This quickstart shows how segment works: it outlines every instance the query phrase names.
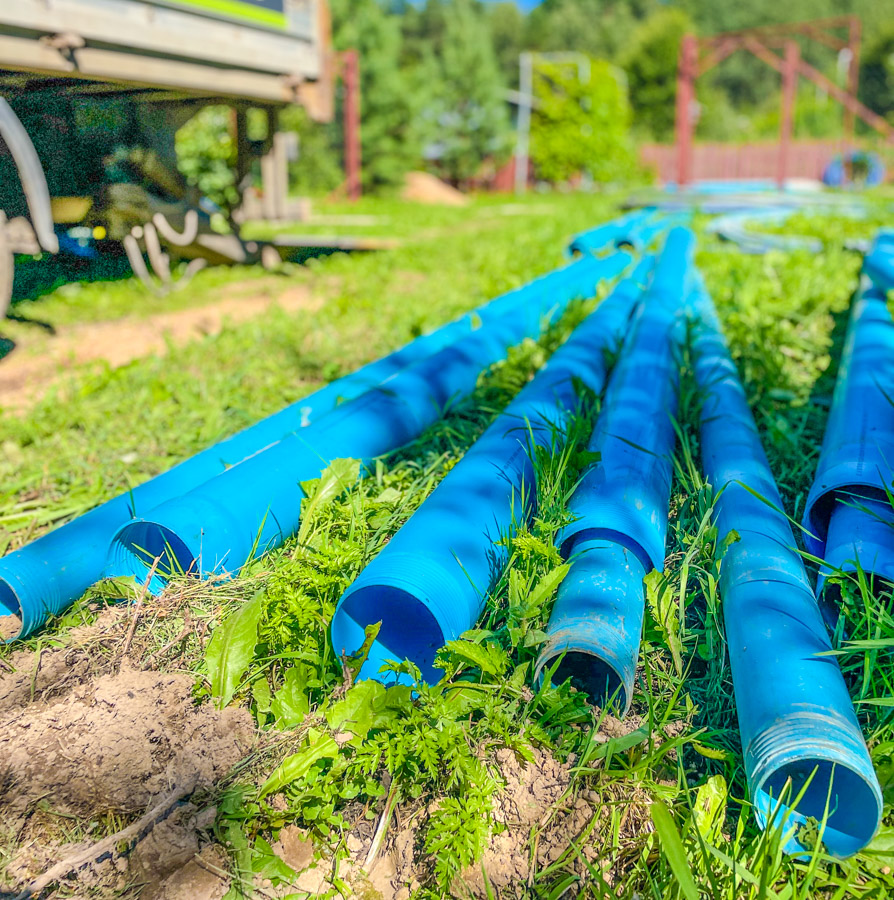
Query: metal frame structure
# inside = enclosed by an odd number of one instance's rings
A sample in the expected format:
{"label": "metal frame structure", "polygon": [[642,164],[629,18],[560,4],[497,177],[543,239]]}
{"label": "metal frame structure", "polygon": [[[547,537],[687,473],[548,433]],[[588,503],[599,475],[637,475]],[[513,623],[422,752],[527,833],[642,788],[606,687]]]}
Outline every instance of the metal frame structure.
{"label": "metal frame structure", "polygon": [[[845,136],[853,138],[856,117],[893,142],[894,128],[857,99],[861,29],[861,22],[857,16],[843,16],[806,22],[769,26],[703,37],[687,34],[683,36],[678,68],[676,115],[677,178],[678,185],[687,185],[692,179],[695,83],[700,76],[739,50],[746,50],[779,72],[782,78],[781,113],[777,180],[781,185],[787,176],[789,151],[792,138],[798,78],[802,76],[820,87],[845,108]],[[797,39],[808,39],[847,55],[847,89],[840,87],[804,59]],[[846,37],[840,33],[846,29]]]}
{"label": "metal frame structure", "polygon": [[355,49],[349,49],[339,53],[340,71],[345,90],[343,115],[344,131],[344,148],[346,179],[346,193],[349,200],[356,201],[361,195],[360,90],[359,52]]}

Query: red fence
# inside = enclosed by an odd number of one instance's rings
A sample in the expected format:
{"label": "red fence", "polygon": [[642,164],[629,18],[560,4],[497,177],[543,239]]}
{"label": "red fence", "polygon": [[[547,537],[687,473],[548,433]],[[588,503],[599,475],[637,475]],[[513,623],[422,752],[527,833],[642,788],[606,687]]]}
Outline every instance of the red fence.
{"label": "red fence", "polygon": [[[779,142],[741,144],[705,143],[693,145],[692,180],[713,179],[776,179],[779,155]],[[811,141],[791,141],[788,148],[787,177],[820,179],[826,166],[835,156],[854,144],[841,140]],[[677,178],[677,151],[674,145],[645,144],[640,146],[640,159],[643,165],[654,172],[660,182],[675,182]]]}

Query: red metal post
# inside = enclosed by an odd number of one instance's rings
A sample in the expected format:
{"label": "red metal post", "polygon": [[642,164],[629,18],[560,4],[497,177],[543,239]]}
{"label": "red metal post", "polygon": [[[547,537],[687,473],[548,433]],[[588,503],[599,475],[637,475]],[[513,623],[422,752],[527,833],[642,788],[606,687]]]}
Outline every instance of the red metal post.
{"label": "red metal post", "polygon": [[793,40],[788,40],[785,45],[784,62],[782,72],[782,92],[779,149],[777,168],[777,181],[781,190],[787,176],[789,157],[789,151],[793,133],[793,121],[797,87],[800,53],[799,45]]}
{"label": "red metal post", "polygon": [[361,154],[360,131],[360,101],[359,56],[357,50],[349,49],[341,53],[342,78],[345,89],[344,108],[344,143],[346,178],[346,190],[348,198],[353,202],[361,197]]}
{"label": "red metal post", "polygon": [[692,168],[693,108],[695,78],[697,73],[698,57],[698,42],[695,35],[685,34],[682,40],[678,67],[676,111],[677,181],[680,188],[691,182]]}
{"label": "red metal post", "polygon": [[[850,54],[848,62],[847,81],[847,89],[849,94],[856,98],[858,92],[861,33],[861,21],[858,17],[854,16],[849,19],[848,32],[848,49]],[[844,115],[844,131],[846,139],[853,141],[855,126],[855,112],[851,109],[845,106]]]}

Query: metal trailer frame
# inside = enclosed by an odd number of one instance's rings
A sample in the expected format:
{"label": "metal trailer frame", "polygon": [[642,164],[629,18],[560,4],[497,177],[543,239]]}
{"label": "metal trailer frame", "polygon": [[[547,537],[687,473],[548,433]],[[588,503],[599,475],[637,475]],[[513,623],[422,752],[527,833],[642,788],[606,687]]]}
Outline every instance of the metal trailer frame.
{"label": "metal trailer frame", "polygon": [[[350,196],[359,190],[359,136],[356,55],[341,61],[331,50],[331,23],[326,0],[17,0],[0,6],[0,136],[11,153],[27,205],[27,214],[0,221],[0,317],[10,299],[14,254],[58,251],[46,178],[32,140],[6,100],[49,89],[77,98],[123,95],[157,111],[183,104],[194,107],[225,99],[234,107],[237,150],[236,184],[241,182],[259,151],[266,198],[262,214],[272,218],[288,218],[296,209],[286,201],[287,162],[294,154],[293,142],[275,132],[275,111],[291,103],[303,106],[314,121],[330,122],[334,114],[334,81],[341,62],[348,94],[351,129],[347,128]],[[158,236],[169,246],[189,244],[163,223],[146,223],[142,228],[151,266],[164,282],[170,282],[169,267]],[[252,147],[246,136],[246,111],[251,107],[266,108],[270,125],[263,147]],[[222,258],[239,260],[245,248],[236,237],[224,248],[219,235],[200,239],[213,256],[223,250]],[[147,270],[135,236],[127,235],[123,243],[134,269],[146,281]]]}
{"label": "metal trailer frame", "polygon": [[305,12],[290,19],[295,23],[293,32],[201,15],[193,10],[160,6],[149,0],[15,0],[0,9],[0,68],[13,71],[182,92],[192,95],[228,97],[304,105],[316,120],[331,120],[333,63],[330,52],[329,15],[325,0],[291,0]]}

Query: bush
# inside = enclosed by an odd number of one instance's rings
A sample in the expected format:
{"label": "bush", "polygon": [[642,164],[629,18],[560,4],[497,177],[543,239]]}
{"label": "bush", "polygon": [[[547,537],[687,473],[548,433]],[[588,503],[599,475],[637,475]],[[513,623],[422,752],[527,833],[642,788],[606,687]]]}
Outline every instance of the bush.
{"label": "bush", "polygon": [[232,111],[229,107],[221,105],[204,107],[176,133],[176,149],[179,169],[190,184],[198,188],[199,192],[226,210],[232,209],[240,200],[235,183],[236,148],[231,127]]}
{"label": "bush", "polygon": [[564,182],[578,174],[588,175],[598,182],[627,180],[634,174],[636,163],[629,132],[631,111],[621,73],[605,61],[591,60],[589,82],[582,81],[576,66],[540,63],[536,66],[534,76],[534,92],[536,107],[532,112],[531,155],[538,176],[552,182]]}

